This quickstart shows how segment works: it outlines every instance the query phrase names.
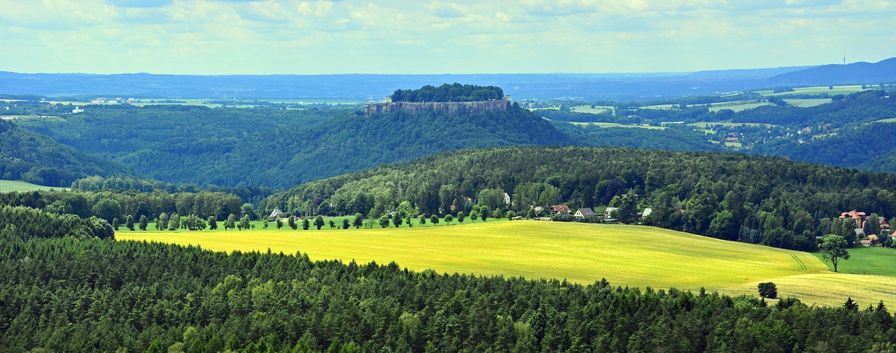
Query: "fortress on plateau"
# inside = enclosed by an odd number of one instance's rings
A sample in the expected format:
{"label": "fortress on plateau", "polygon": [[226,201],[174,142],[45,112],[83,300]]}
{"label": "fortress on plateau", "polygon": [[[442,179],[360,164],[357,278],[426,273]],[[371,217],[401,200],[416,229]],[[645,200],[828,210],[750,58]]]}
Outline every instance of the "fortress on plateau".
{"label": "fortress on plateau", "polygon": [[388,113],[401,111],[410,113],[429,112],[442,112],[453,115],[460,114],[482,112],[493,112],[506,111],[509,107],[511,103],[509,96],[505,96],[503,99],[491,100],[454,102],[408,102],[404,101],[400,102],[394,102],[388,98],[380,103],[371,103],[365,106],[364,111],[365,115],[369,116],[382,113]]}

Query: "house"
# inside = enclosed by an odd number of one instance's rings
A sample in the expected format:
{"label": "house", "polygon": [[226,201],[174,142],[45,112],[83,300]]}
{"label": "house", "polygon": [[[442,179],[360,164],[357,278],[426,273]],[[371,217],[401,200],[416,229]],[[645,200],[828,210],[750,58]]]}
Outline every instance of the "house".
{"label": "house", "polygon": [[275,208],[272,212],[268,217],[270,219],[275,219],[273,220],[289,217],[289,215],[284,212],[282,212],[279,208]]}
{"label": "house", "polygon": [[842,212],[839,218],[842,219],[851,219],[855,221],[857,228],[861,229],[864,228],[864,222],[867,217],[865,212],[860,212],[856,210],[846,212]]}
{"label": "house", "polygon": [[559,204],[551,206],[551,212],[557,214],[567,214],[571,213],[571,212],[570,208],[566,205],[562,204]]}
{"label": "house", "polygon": [[641,212],[639,214],[641,218],[645,218],[651,215],[652,213],[652,208],[646,208]]}
{"label": "house", "polygon": [[574,215],[576,219],[581,220],[595,216],[595,215],[594,211],[590,208],[579,208]]}
{"label": "house", "polygon": [[604,219],[607,220],[615,220],[614,213],[618,213],[619,208],[615,207],[607,207],[604,212]]}

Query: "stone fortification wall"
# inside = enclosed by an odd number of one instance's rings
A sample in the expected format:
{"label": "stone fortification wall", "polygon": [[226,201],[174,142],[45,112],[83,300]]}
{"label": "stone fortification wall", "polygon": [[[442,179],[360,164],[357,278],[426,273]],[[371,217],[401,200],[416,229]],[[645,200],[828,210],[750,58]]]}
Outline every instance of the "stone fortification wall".
{"label": "stone fortification wall", "polygon": [[459,114],[481,112],[494,112],[507,110],[510,104],[509,100],[502,100],[482,101],[460,102],[389,102],[368,104],[364,109],[365,114],[369,116],[374,114],[395,112],[400,111],[415,113],[420,112],[445,112],[449,114]]}

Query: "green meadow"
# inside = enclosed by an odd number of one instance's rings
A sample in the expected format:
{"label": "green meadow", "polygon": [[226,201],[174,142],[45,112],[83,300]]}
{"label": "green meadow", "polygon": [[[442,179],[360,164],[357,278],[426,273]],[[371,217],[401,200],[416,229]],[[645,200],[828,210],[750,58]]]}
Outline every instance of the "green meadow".
{"label": "green meadow", "polygon": [[519,276],[532,279],[562,279],[585,284],[605,278],[615,285],[659,288],[706,289],[724,293],[756,295],[756,284],[766,281],[775,281],[782,296],[794,296],[809,303],[825,305],[840,305],[848,295],[865,305],[882,300],[892,306],[896,304],[896,278],[877,272],[870,274],[833,273],[818,257],[809,253],[721,240],[652,227],[639,226],[526,221],[475,222],[462,224],[416,227],[333,230],[266,230],[229,231],[119,232],[116,236],[118,240],[149,241],[199,246],[214,251],[265,251],[307,254],[311,259],[386,263],[393,262],[415,271],[432,270],[442,273],[463,273],[481,275]]}
{"label": "green meadow", "polygon": [[56,187],[44,186],[33,184],[27,182],[16,180],[0,180],[0,192],[25,192],[29,191],[50,190],[61,190],[66,188]]}

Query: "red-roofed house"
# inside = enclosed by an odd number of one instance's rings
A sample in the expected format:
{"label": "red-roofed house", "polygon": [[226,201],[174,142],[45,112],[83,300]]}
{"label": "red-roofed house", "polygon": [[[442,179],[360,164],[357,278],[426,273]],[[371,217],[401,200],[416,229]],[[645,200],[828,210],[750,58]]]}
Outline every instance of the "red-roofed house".
{"label": "red-roofed house", "polygon": [[866,218],[866,212],[860,212],[856,210],[853,210],[848,212],[842,212],[839,218],[842,219],[846,219],[848,218],[853,220],[856,222],[857,228],[861,229],[864,228],[864,222]]}
{"label": "red-roofed house", "polygon": [[571,212],[570,208],[566,205],[562,204],[557,204],[559,205],[555,205],[551,206],[551,210],[553,214],[554,213],[561,214],[559,213],[567,214],[571,213]]}

